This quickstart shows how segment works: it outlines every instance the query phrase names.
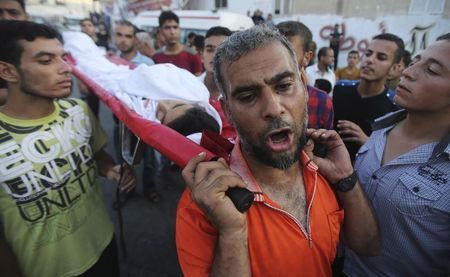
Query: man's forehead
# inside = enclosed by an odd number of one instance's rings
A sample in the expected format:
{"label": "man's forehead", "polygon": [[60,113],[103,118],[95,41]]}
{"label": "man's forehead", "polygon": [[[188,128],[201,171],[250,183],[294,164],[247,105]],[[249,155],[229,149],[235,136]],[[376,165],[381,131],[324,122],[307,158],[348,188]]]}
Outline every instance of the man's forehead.
{"label": "man's forehead", "polygon": [[222,43],[228,37],[226,36],[218,35],[214,35],[207,38],[205,38],[205,46],[211,45],[212,46],[216,46]]}
{"label": "man's forehead", "polygon": [[57,39],[56,38],[52,39],[44,38],[37,38],[33,41],[29,41],[23,40],[19,41],[23,48],[23,56],[26,56],[33,57],[43,52],[56,55],[61,55],[65,53],[64,47],[63,46],[61,42]]}
{"label": "man's forehead", "polygon": [[123,25],[119,25],[118,27],[117,25],[116,31],[117,33],[126,34],[130,34],[134,35],[134,28],[131,26]]}
{"label": "man's forehead", "polygon": [[[272,42],[251,51],[247,53],[237,60],[232,62],[224,62],[221,67],[221,71],[227,84],[225,85],[230,89],[235,86],[244,85],[252,85],[258,83],[263,83],[266,79],[270,79],[279,74],[287,72],[291,72],[293,73],[297,72],[296,65],[292,59],[287,48],[280,42]],[[256,70],[264,75],[256,74],[250,74],[254,72],[247,74],[242,74],[242,71],[248,71]],[[267,53],[263,53],[262,51],[270,52],[271,53],[275,53],[266,59],[261,59],[262,55],[267,57]],[[258,69],[264,69],[261,71]]]}
{"label": "man's forehead", "polygon": [[166,27],[173,27],[178,26],[178,23],[174,20],[168,20],[164,22],[162,26],[163,28]]}
{"label": "man's forehead", "polygon": [[376,39],[374,40],[373,40],[369,43],[368,50],[370,50],[373,52],[378,52],[383,53],[392,57],[397,49],[397,44],[396,46],[395,42],[386,40],[379,39]]}
{"label": "man's forehead", "polygon": [[17,9],[23,12],[25,12],[22,8],[19,2],[11,0],[0,0],[0,8],[9,9]]}

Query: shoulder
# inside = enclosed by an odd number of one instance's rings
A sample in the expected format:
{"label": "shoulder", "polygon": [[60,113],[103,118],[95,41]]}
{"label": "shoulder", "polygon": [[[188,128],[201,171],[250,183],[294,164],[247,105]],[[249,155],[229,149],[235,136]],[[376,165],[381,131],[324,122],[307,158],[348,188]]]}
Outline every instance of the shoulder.
{"label": "shoulder", "polygon": [[357,91],[357,87],[359,83],[359,80],[337,80],[333,90],[333,96],[334,96],[340,93],[353,93]]}
{"label": "shoulder", "polygon": [[183,52],[184,52],[191,55],[196,55],[196,53],[192,48],[188,47],[184,47],[182,51]]}
{"label": "shoulder", "polygon": [[323,101],[331,101],[331,97],[324,91],[310,85],[307,85],[307,90],[310,97],[314,97],[319,99]]}
{"label": "shoulder", "polygon": [[316,71],[316,66],[317,68],[316,64],[314,64],[312,65],[305,68],[307,69],[305,69],[307,73],[311,73],[315,71]]}
{"label": "shoulder", "polygon": [[62,99],[57,99],[55,103],[58,105],[62,112],[67,112],[67,110],[71,110],[73,111],[69,113],[73,113],[74,109],[76,110],[77,108],[82,110],[85,114],[89,114],[89,108],[86,103],[86,102],[78,98],[60,98]]}

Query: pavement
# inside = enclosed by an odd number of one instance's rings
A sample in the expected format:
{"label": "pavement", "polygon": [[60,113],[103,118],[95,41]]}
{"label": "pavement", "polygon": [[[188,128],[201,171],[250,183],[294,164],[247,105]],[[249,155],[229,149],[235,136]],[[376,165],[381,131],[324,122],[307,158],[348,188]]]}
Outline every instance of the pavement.
{"label": "pavement", "polygon": [[[122,208],[123,220],[123,227],[127,253],[126,259],[120,254],[121,272],[121,277],[160,276],[182,276],[177,257],[175,241],[175,220],[177,203],[184,189],[184,185],[179,169],[172,168],[159,177],[156,186],[161,195],[159,203],[150,202],[142,193],[142,164],[135,166],[135,170],[138,182],[137,191],[134,196],[126,201]],[[101,184],[104,194],[104,199],[112,220],[115,225],[117,239],[119,238],[118,217],[117,211],[113,209],[117,184],[100,177]],[[101,103],[99,118],[101,124],[108,136],[108,143],[105,150],[115,158],[115,152],[113,142],[113,134],[114,124],[112,114],[108,107]],[[78,97],[79,95],[75,90],[71,97]]]}

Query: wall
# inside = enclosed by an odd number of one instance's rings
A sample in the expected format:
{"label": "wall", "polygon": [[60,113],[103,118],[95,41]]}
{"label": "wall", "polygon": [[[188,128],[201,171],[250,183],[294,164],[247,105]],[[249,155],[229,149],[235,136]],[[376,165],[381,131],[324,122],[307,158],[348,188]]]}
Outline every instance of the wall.
{"label": "wall", "polygon": [[353,49],[357,49],[363,54],[373,36],[385,32],[389,32],[397,35],[403,39],[407,50],[411,51],[413,55],[418,53],[436,39],[440,35],[450,32],[450,20],[439,16],[389,16],[379,17],[374,20],[356,17],[345,18],[341,16],[331,15],[296,15],[289,17],[275,18],[276,23],[286,20],[293,20],[300,21],[307,25],[313,33],[314,40],[317,44],[318,48],[325,46],[329,46],[329,35],[333,28],[334,24],[342,24],[343,37],[341,39],[338,68],[346,65],[346,60],[347,52]]}

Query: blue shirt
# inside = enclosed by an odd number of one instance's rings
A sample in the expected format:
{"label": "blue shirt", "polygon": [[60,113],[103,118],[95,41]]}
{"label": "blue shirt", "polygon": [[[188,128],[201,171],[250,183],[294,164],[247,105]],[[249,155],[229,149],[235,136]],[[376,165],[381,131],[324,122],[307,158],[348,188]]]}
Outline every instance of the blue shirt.
{"label": "blue shirt", "polygon": [[349,276],[447,276],[450,272],[450,164],[449,160],[450,148],[449,143],[438,157],[427,163],[437,143],[433,143],[422,145],[398,157],[382,166],[381,165],[387,134],[394,126],[373,132],[367,143],[360,148],[355,163],[355,169],[357,173],[362,187],[373,204],[379,223],[382,246],[381,255],[374,257],[362,257],[347,248],[344,272]]}
{"label": "blue shirt", "polygon": [[131,61],[132,63],[137,65],[144,64],[148,65],[150,66],[155,64],[153,60],[150,58],[142,54],[138,51],[137,52],[137,53],[133,58]]}

